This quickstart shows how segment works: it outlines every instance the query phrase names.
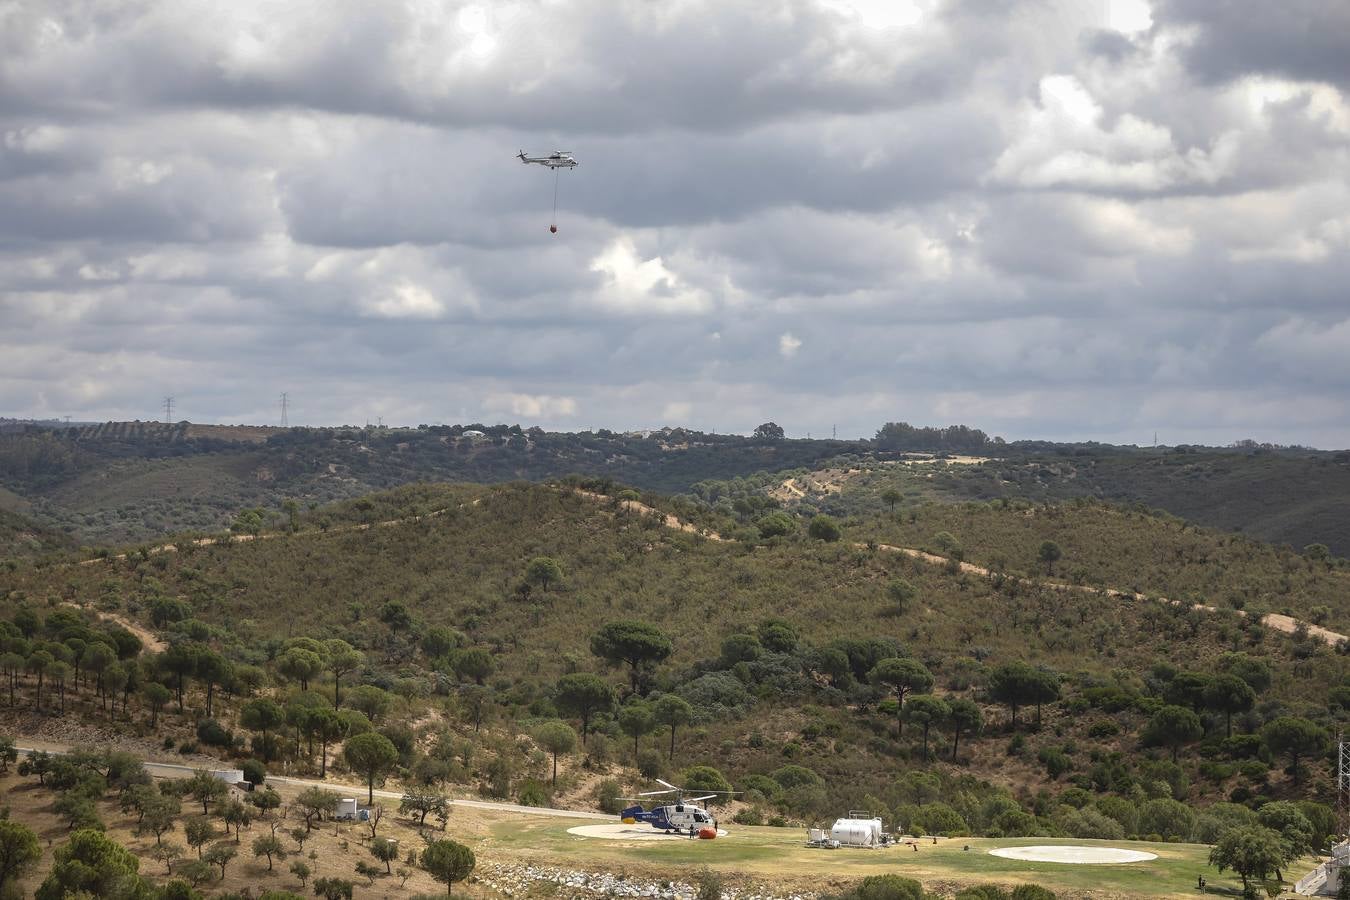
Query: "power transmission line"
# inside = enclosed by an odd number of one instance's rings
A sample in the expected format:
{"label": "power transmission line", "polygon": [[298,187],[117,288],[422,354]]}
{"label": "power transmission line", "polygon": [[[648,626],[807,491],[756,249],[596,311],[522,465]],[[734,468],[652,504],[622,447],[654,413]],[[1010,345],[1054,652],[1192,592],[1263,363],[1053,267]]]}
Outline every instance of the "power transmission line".
{"label": "power transmission line", "polygon": [[280,422],[281,427],[288,427],[288,393],[283,391],[280,395],[280,405],[281,409]]}
{"label": "power transmission line", "polygon": [[165,417],[165,423],[168,424],[172,422],[172,418],[174,402],[174,396],[166,396],[163,401],[163,406]]}

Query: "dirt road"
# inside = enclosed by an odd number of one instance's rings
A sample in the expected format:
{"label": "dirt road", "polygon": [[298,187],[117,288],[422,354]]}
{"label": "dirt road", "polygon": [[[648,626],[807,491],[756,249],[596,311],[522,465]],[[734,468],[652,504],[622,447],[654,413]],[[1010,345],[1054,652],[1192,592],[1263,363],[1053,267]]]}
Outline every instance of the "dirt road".
{"label": "dirt road", "polygon": [[[1333,647],[1350,638],[1343,634],[1284,615],[1272,613],[1263,616],[1258,620],[1263,626],[1287,634],[1294,634],[1300,626],[1306,626],[1309,635]],[[1091,593],[1103,590],[1108,596],[1137,601],[1152,599],[1144,594],[1111,588],[1101,589],[1089,586],[1050,581],[1038,581],[1038,585],[1052,590]],[[879,544],[876,549],[902,554],[938,566],[949,564],[948,558],[917,549]],[[728,540],[713,532],[704,532],[670,514],[664,514],[665,525],[684,531],[701,534],[711,540],[722,541]],[[961,572],[988,578],[993,573],[987,568],[963,561],[958,564]],[[635,501],[622,501],[631,510],[661,514],[650,507]],[[612,498],[590,492],[578,491],[582,496],[606,502]],[[1192,608],[1212,613],[1219,611],[1215,606],[1196,603]],[[1180,606],[1182,602],[1158,596],[1158,602]],[[1238,611],[1238,616],[1247,617],[1246,612]],[[857,548],[865,548],[866,544],[857,544]]]}
{"label": "dirt road", "polygon": [[[1263,626],[1291,635],[1302,625],[1306,625],[1309,635],[1334,647],[1340,642],[1350,639],[1346,635],[1334,632],[1322,627],[1301,621],[1286,615],[1271,613],[1263,616],[1258,620]],[[1053,590],[1089,593],[1104,592],[1107,596],[1138,601],[1151,599],[1148,595],[1111,588],[1100,589],[1089,586],[1041,580],[1038,585]],[[947,558],[915,549],[882,544],[877,549],[904,554],[935,565],[944,565],[948,562]],[[964,561],[959,564],[961,572],[987,577],[993,574],[989,569]],[[1191,608],[1211,613],[1219,612],[1218,608],[1211,605],[1196,603]],[[1180,606],[1183,602],[1157,596],[1157,602]],[[1237,610],[1239,617],[1248,617],[1245,612]]]}
{"label": "dirt road", "polygon": [[[549,817],[562,817],[615,822],[615,816],[595,812],[523,806],[516,804],[453,798],[450,805],[474,809]],[[304,779],[268,774],[267,783],[300,789],[315,787],[358,798],[366,794],[366,786]],[[174,763],[145,761],[145,768],[152,775],[164,778],[180,778],[190,776],[203,766],[191,766]],[[38,750],[61,755],[70,750],[70,746],[20,737],[16,741],[16,750],[22,757]],[[376,789],[373,793],[377,798],[397,800],[402,799],[403,793]],[[230,764],[216,763],[216,768],[233,768]]]}

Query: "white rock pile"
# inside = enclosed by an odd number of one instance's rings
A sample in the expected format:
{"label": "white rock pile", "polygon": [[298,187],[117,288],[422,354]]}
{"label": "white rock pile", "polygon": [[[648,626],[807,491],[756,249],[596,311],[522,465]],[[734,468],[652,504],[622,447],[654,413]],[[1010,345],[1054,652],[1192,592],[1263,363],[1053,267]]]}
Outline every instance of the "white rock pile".
{"label": "white rock pile", "polygon": [[[696,887],[686,882],[637,879],[605,872],[593,872],[542,866],[494,864],[480,867],[476,875],[476,880],[506,897],[523,896],[535,883],[546,882],[559,886],[557,897],[584,900],[597,896],[646,900],[694,900],[698,892]],[[762,890],[729,886],[723,889],[722,900],[817,900],[814,893],[776,894]]]}

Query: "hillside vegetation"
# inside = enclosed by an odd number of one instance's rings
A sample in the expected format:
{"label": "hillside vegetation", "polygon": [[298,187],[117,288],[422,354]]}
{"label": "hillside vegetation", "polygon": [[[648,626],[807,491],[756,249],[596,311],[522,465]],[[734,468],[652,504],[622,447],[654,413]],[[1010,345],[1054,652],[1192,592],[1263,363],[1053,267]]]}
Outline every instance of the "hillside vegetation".
{"label": "hillside vegetation", "polygon": [[[992,569],[1037,578],[1054,578],[1075,584],[1114,588],[1195,604],[1212,605],[1258,615],[1277,611],[1350,634],[1350,568],[1322,548],[1300,553],[1237,535],[1191,525],[1181,520],[1088,501],[1077,501],[1060,505],[1034,506],[1024,503],[924,504],[894,517],[880,516],[877,537],[886,543],[919,548],[943,555],[955,555]],[[1040,551],[1046,540],[1054,543],[1059,556],[1047,562]]]}
{"label": "hillside vegetation", "polygon": [[[307,508],[419,481],[542,481],[577,473],[671,494],[739,493],[750,485],[787,503],[839,514],[874,513],[886,507],[880,495],[895,489],[909,502],[1005,499],[1050,502],[1085,497],[1161,509],[1186,520],[1296,547],[1319,542],[1340,556],[1350,553],[1350,454],[1268,447],[1143,449],[1095,444],[1008,443],[963,426],[924,429],[890,422],[870,441],[790,440],[769,422],[750,437],[667,429],[647,434],[556,433],[516,426],[421,426],[417,428],[284,428],[131,422],[62,428],[0,424],[0,508],[14,509],[87,545],[151,539],[184,530],[221,531],[241,509],[256,508],[278,515],[288,500]],[[916,464],[924,453],[988,460],[978,465]],[[811,471],[822,471],[827,488],[813,492]],[[795,474],[805,491],[782,488]]]}
{"label": "hillside vegetation", "polygon": [[40,555],[73,549],[76,543],[66,534],[58,530],[44,526],[19,513],[0,508],[0,558]]}
{"label": "hillside vegetation", "polygon": [[[1114,564],[1134,572],[1163,571],[1201,539],[1224,554],[1226,539],[1153,518],[1086,506],[1053,511],[941,506],[837,525],[771,513],[752,524],[710,517],[703,524],[738,537],[721,541],[669,526],[665,516],[688,505],[627,492],[604,498],[592,485],[414,486],[296,517],[293,532],[168,551],[139,550],[86,565],[19,564],[0,579],[10,617],[4,665],[16,690],[8,721],[21,734],[60,718],[47,681],[45,716],[35,716],[42,673],[62,684],[61,709],[129,734],[305,771],[341,766],[343,740],[372,729],[395,747],[390,770],[403,782],[538,802],[579,795],[601,804],[659,774],[711,788],[730,782],[743,792],[738,821],[826,821],[847,807],[878,809],[900,829],[956,834],[1144,837],[1208,841],[1292,800],[1317,843],[1329,831],[1328,738],[1350,704],[1345,658],[1323,642],[1267,631],[1236,615],[1047,588],[1028,576],[976,577],[954,565],[957,555],[1003,555],[1012,571],[1036,566],[1035,539],[1064,538],[1060,567]],[[104,628],[95,614],[129,616],[157,630],[170,646],[157,655],[112,627],[117,650],[99,682],[71,671]],[[881,546],[941,527],[950,538],[932,539],[949,562],[925,563]],[[552,786],[545,746],[569,757],[577,739],[555,743],[557,717],[587,736],[582,756]],[[1279,553],[1231,556],[1253,574]],[[96,702],[112,664],[120,700]],[[321,757],[315,723],[337,716]],[[63,601],[87,607],[80,619]]]}
{"label": "hillside vegetation", "polygon": [[153,539],[183,530],[224,530],[241,509],[258,507],[278,513],[286,500],[321,505],[408,483],[431,480],[491,483],[520,479],[545,480],[575,473],[612,478],[653,490],[679,492],[702,478],[729,478],[754,472],[814,465],[854,445],[841,441],[806,440],[767,442],[731,435],[712,435],[669,428],[646,437],[608,432],[566,434],[509,426],[436,426],[411,429],[375,428],[272,429],[137,422],[62,429],[11,426],[0,430],[0,492],[7,489],[44,524],[72,531],[81,543],[91,545]]}
{"label": "hillside vegetation", "polygon": [[[890,507],[881,495],[894,489],[907,501],[1023,500],[1040,503],[1090,498],[1127,506],[1162,510],[1187,521],[1297,548],[1321,542],[1339,556],[1350,554],[1350,454],[1248,449],[1240,451],[1197,448],[1142,450],[1089,446],[1026,447],[1011,445],[980,454],[991,458],[980,464],[879,460],[874,455],[854,454],[831,461],[831,489],[801,497],[779,494],[790,503],[804,502],[834,514],[874,513]],[[809,487],[811,471],[758,476],[760,490],[772,490],[794,473]]]}

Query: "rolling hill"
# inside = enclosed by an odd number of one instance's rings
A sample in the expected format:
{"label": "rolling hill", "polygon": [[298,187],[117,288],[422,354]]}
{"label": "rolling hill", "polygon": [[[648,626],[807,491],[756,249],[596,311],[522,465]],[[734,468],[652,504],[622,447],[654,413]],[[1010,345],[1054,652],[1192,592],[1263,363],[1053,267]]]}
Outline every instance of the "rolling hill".
{"label": "rolling hill", "polygon": [[[1038,539],[1066,539],[1061,567],[1085,566],[1088,583],[1123,571],[1201,582],[1205,565],[1236,580],[1281,563],[1280,552],[1242,539],[1179,527],[1172,521],[1085,504],[1053,510],[949,505],[846,522],[841,540],[815,540],[802,532],[751,541],[744,524],[707,518],[701,526],[742,536],[725,541],[670,526],[679,504],[649,493],[652,512],[567,484],[410,487],[305,514],[294,533],[264,533],[252,539],[109,556],[83,565],[21,565],[0,579],[9,609],[52,609],[59,599],[141,620],[175,646],[197,647],[264,675],[261,687],[284,701],[298,686],[277,667],[295,639],[344,640],[365,655],[346,683],[367,685],[390,728],[415,719],[434,737],[438,696],[450,696],[448,723],[464,715],[472,683],[481,680],[488,721],[524,732],[560,713],[555,686],[566,673],[596,672],[625,694],[629,678],[594,657],[592,639],[610,623],[640,619],[670,637],[670,657],[641,678],[641,691],[680,696],[691,705],[692,722],[677,733],[677,764],[712,763],[738,784],[756,785],[753,815],[811,819],[848,806],[878,806],[913,818],[911,773],[930,773],[957,830],[1094,835],[1060,805],[1120,797],[1139,813],[1152,800],[1173,798],[1203,807],[1222,801],[1321,798],[1327,771],[1319,753],[1304,761],[1315,777],[1296,781],[1259,735],[1287,715],[1335,728],[1348,661],[1323,642],[1262,629],[1229,610],[1210,613],[1088,590],[1066,592],[1023,573],[979,578],[953,564],[956,549],[973,558],[1022,560]],[[928,734],[917,719],[897,738],[896,703],[868,677],[877,661],[896,656],[923,664],[942,703],[970,700],[981,710],[985,733],[967,733],[953,762],[953,734],[939,717]],[[1180,685],[1204,684],[1233,671],[1253,679],[1260,699],[1232,715],[1234,738],[1225,738],[1225,717]],[[1176,702],[1194,706],[1204,727],[1174,764],[1149,736],[1152,716]],[[626,752],[632,741],[619,711],[592,721],[606,747],[590,751],[667,773],[671,763]],[[1020,726],[998,680],[1021,664],[1054,679],[1054,691],[1027,700]],[[1340,574],[1301,564],[1293,602],[1327,601],[1333,622],[1347,620],[1345,604],[1327,586]],[[925,536],[938,527],[960,539],[937,564],[885,549],[884,543]],[[998,824],[976,797],[1001,791],[1031,818]],[[1192,817],[1159,829],[1120,826],[1121,833],[1193,836],[1211,827]],[[540,556],[556,560],[563,576],[545,584],[526,576]],[[486,764],[498,747],[461,776],[491,780]],[[195,699],[175,728],[201,721],[201,704]],[[406,764],[411,773],[423,746],[414,735]],[[430,633],[453,649],[428,651]]]}
{"label": "rolling hill", "polygon": [[[1087,498],[1144,509],[1162,510],[1186,521],[1300,549],[1310,544],[1323,543],[1336,555],[1350,556],[1350,454],[1255,449],[1242,451],[1196,448],[1149,450],[1068,446],[1024,452],[1015,446],[1003,456],[953,459],[916,454],[907,459],[879,459],[875,453],[847,455],[822,468],[761,475],[753,481],[756,489],[789,505],[802,504],[839,515],[877,512],[890,506],[881,496],[893,489],[909,504],[927,501],[1014,500],[1048,503]],[[714,483],[705,487],[705,494],[726,495],[745,489],[742,485]],[[791,477],[792,488],[782,487]]]}
{"label": "rolling hill", "polygon": [[520,479],[539,481],[574,473],[611,478],[655,490],[678,493],[702,478],[730,478],[761,471],[816,465],[852,446],[844,441],[787,441],[767,443],[736,436],[700,434],[673,428],[644,435],[623,435],[610,432],[563,434],[509,426],[436,426],[411,429],[372,428],[276,429],[136,422],[56,429],[33,426],[0,428],[0,487],[28,506],[30,516],[50,526],[70,530],[82,544],[95,545],[147,540],[186,530],[221,531],[241,509],[259,507],[276,513],[287,499],[312,507],[418,481],[502,482]]}

